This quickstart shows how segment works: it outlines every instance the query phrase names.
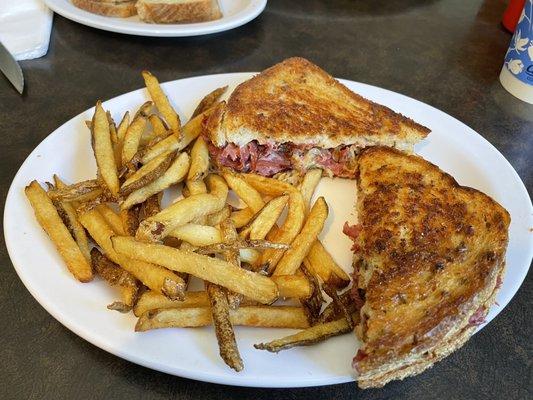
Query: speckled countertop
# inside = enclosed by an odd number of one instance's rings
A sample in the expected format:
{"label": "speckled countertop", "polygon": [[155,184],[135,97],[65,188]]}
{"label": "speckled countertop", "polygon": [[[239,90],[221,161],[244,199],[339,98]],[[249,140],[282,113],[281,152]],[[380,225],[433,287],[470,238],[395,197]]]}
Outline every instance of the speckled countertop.
{"label": "speckled countertop", "polygon": [[[163,81],[204,74],[260,70],[284,58],[296,55],[307,57],[335,76],[368,83],[408,95],[436,107],[466,123],[490,141],[513,165],[531,193],[533,188],[533,107],[514,98],[500,86],[498,76],[511,35],[501,28],[500,21],[506,2],[495,0],[375,0],[369,1],[271,0],[263,14],[247,25],[227,32],[203,37],[170,39],[144,38],[110,33],[83,26],[55,15],[49,54],[41,59],[22,62],[28,88],[22,98],[0,77],[1,199],[5,199],[11,180],[24,159],[39,142],[64,122],[93,105],[97,98],[107,99],[143,86],[138,71],[148,68]],[[517,295],[500,315],[461,349],[422,375],[375,390],[361,391],[353,384],[291,390],[239,388],[215,385],[178,378],[132,364],[95,347],[63,327],[36,302],[17,277],[2,240],[0,276],[0,344],[0,398],[5,399],[293,399],[521,399],[532,398],[532,310],[533,286],[530,273]]]}

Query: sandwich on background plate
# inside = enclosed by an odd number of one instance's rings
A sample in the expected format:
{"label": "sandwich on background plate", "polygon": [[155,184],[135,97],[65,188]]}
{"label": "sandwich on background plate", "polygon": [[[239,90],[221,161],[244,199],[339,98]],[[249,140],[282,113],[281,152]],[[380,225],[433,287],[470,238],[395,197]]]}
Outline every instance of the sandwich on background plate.
{"label": "sandwich on background plate", "polygon": [[137,14],[136,6],[137,0],[71,0],[72,4],[79,8],[83,9],[89,12],[101,15],[112,17],[126,18]]}
{"label": "sandwich on background plate", "polygon": [[290,58],[266,70],[238,86],[226,102],[221,102],[206,124],[206,136],[210,143],[210,150],[213,161],[220,167],[228,167],[241,172],[252,172],[267,176],[290,170],[304,171],[311,168],[321,168],[326,175],[351,178],[355,175],[357,153],[364,147],[379,145],[389,146],[412,152],[414,144],[428,136],[429,129],[390,109],[366,99],[353,92],[317,66],[302,58]]}
{"label": "sandwich on background plate", "polygon": [[354,279],[352,292],[359,302],[363,301],[356,333],[363,345],[353,360],[360,388],[379,387],[390,381],[418,374],[463,345],[483,321],[495,299],[496,293],[502,283],[510,219],[509,213],[490,197],[472,188],[460,186],[453,178],[423,158],[386,147],[374,147],[363,150],[358,158],[357,188],[358,192],[357,204],[358,226],[345,225],[345,231],[354,241]]}

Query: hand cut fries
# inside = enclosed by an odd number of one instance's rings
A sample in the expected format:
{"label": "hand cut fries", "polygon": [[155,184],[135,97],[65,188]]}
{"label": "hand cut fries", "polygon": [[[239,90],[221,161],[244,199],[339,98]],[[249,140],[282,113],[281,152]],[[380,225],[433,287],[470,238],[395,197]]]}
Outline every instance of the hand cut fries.
{"label": "hand cut fries", "polygon": [[246,203],[253,213],[259,212],[264,206],[264,202],[259,192],[255,189],[239,176],[231,172],[223,171],[223,176],[226,181],[231,189]]}
{"label": "hand cut fries", "polygon": [[191,143],[195,139],[199,136],[202,130],[202,123],[210,114],[212,110],[208,110],[203,113],[193,118],[184,125],[182,129],[182,136],[173,134],[160,141],[148,149],[141,158],[141,162],[145,164],[160,154],[169,151],[181,151]]}
{"label": "hand cut fries", "polygon": [[101,105],[99,100],[96,105],[95,113],[92,122],[92,143],[99,174],[112,195],[116,197],[118,195],[119,187],[119,183],[114,151],[111,140],[109,123],[106,114]]}
{"label": "hand cut fries", "polygon": [[[75,208],[76,203],[71,203],[63,201],[59,201],[58,204],[60,208],[64,211],[66,222],[64,219],[64,222],[67,228],[71,233],[82,253],[89,262],[91,259],[89,242],[85,230],[78,220],[77,214]],[[65,188],[66,186],[57,175],[54,175],[54,179],[55,187],[59,189]]]}
{"label": "hand cut fries", "polygon": [[147,119],[142,115],[138,115],[140,116],[135,117],[126,132],[122,145],[121,160],[122,166],[126,166],[134,157],[138,150],[141,138],[147,123]]}
{"label": "hand cut fries", "polygon": [[230,308],[228,302],[228,298],[224,289],[220,286],[209,283],[206,286],[211,308],[211,314],[219,348],[220,355],[226,364],[238,372],[244,368],[243,362],[238,349],[232,324],[230,318]]}
{"label": "hand cut fries", "polygon": [[231,219],[233,223],[236,228],[240,228],[245,226],[252,220],[254,216],[254,212],[249,208],[244,208],[244,209],[236,211],[232,213],[231,214]]}
{"label": "hand cut fries", "polygon": [[163,294],[172,299],[184,299],[185,281],[174,273],[160,266],[129,258],[128,254],[124,255],[119,254],[115,251],[111,242],[111,238],[116,234],[97,210],[93,209],[85,213],[80,216],[80,221],[87,230],[93,239],[105,253],[110,260],[119,265],[124,269],[129,272],[149,288]]}
{"label": "hand cut fries", "polygon": [[187,242],[194,246],[206,246],[217,243],[221,243],[222,239],[221,233],[219,229],[215,227],[203,225],[193,224],[192,223],[180,226],[171,232],[168,236],[174,237]]}
{"label": "hand cut fries", "polygon": [[310,206],[312,197],[317,186],[322,176],[322,169],[310,169],[305,175],[300,186],[300,191],[302,194],[306,208],[306,214],[308,213]]}
{"label": "hand cut fries", "polygon": [[102,216],[107,224],[112,228],[113,232],[117,235],[126,235],[123,225],[121,217],[117,214],[106,204],[98,204],[95,208]]}
{"label": "hand cut fries", "polygon": [[117,286],[121,289],[122,301],[112,303],[112,309],[122,312],[127,312],[131,310],[135,302],[139,288],[139,286],[134,276],[121,268],[110,260],[94,247],[91,251],[91,263],[93,268],[98,274],[112,286]]}
{"label": "hand cut fries", "polygon": [[218,88],[214,90],[204,97],[200,102],[193,113],[191,119],[214,106],[215,104],[226,91],[229,86],[223,86],[225,87]]}
{"label": "hand cut fries", "polygon": [[282,350],[297,346],[305,346],[314,344],[325,340],[330,337],[350,332],[352,329],[344,318],[339,320],[316,325],[292,335],[266,343],[263,343],[254,345],[255,349],[265,350],[276,353]]}
{"label": "hand cut fries", "polygon": [[[245,326],[259,327],[282,328],[301,329],[309,327],[308,322],[302,307],[286,306],[244,306],[234,310],[230,310],[230,320],[234,326],[240,325]],[[199,327],[211,325],[212,321],[211,313],[209,307],[186,307],[188,308],[170,309],[162,309],[145,312],[139,319],[135,328],[136,331],[145,331],[153,329],[175,327],[181,328],[190,327]]]}
{"label": "hand cut fries", "polygon": [[[288,210],[287,218],[283,224],[270,240],[272,240],[278,243],[291,243],[301,230],[304,220],[304,215],[305,205],[301,193],[295,190],[289,193]],[[285,252],[283,250],[267,250],[263,253],[261,263],[263,269],[272,272]]]}
{"label": "hand cut fries", "polygon": [[188,180],[195,181],[202,179],[207,175],[209,168],[209,153],[207,145],[204,139],[200,135],[196,140],[191,150],[191,164],[188,175]]}
{"label": "hand cut fries", "polygon": [[72,274],[81,282],[87,282],[93,279],[92,269],[88,261],[83,254],[61,219],[56,209],[47,194],[37,181],[32,181],[30,185],[26,187],[25,192],[28,199],[35,213],[36,219],[51,239]]}
{"label": "hand cut fries", "polygon": [[146,86],[151,97],[157,108],[167,123],[175,134],[179,134],[181,125],[179,117],[171,105],[168,99],[162,90],[156,77],[147,71],[143,71],[142,75],[145,81]]}
{"label": "hand cut fries", "polygon": [[[276,352],[287,348],[312,344],[351,330],[359,320],[360,302],[351,298],[349,289],[341,294],[336,291],[348,285],[350,278],[337,264],[318,238],[328,215],[328,208],[323,198],[319,198],[310,211],[309,205],[323,172],[318,169],[308,170],[304,177],[300,170],[284,170],[270,178],[254,174],[239,173],[211,164],[208,130],[220,119],[226,103],[220,99],[228,87],[218,88],[204,97],[187,123],[182,126],[178,115],[153,75],[145,70],[142,74],[151,99],[130,114],[128,110],[117,127],[110,111],[106,112],[98,100],[91,121],[87,121],[97,168],[94,179],[66,185],[56,176],[47,193],[35,180],[25,190],[39,223],[50,237],[73,275],[82,282],[91,280],[94,272],[117,289],[120,298],[108,305],[108,309],[126,312],[132,310],[139,319],[135,328],[139,331],[169,327],[196,327],[213,325],[221,355],[228,366],[239,372],[244,367],[235,338],[234,325],[279,328],[305,329],[298,333],[254,347]],[[190,279],[201,279],[206,290],[193,292],[186,290]],[[233,207],[229,189],[241,200],[242,207]],[[278,300],[287,300],[302,306],[271,305]],[[176,194],[173,186],[184,196],[162,209]],[[323,290],[333,301],[321,311],[324,302]],[[98,247],[91,250],[90,236]]]}
{"label": "hand cut fries", "polygon": [[314,273],[316,275],[320,277],[323,282],[334,286],[338,288],[342,288],[348,285],[350,281],[350,278],[346,272],[334,261],[332,257],[319,240],[317,240],[312,246],[307,256],[306,260],[304,260],[307,269]]}
{"label": "hand cut fries", "polygon": [[120,205],[121,209],[127,209],[136,204],[142,203],[150,197],[158,193],[176,183],[180,182],[185,178],[189,165],[189,156],[185,153],[181,153],[161,176],[145,186],[138,189],[129,194],[122,204]]}
{"label": "hand cut fries", "polygon": [[245,238],[249,236],[250,240],[257,240],[264,239],[268,233],[276,223],[284,209],[288,201],[289,195],[283,195],[271,200],[256,214],[254,218],[241,232],[241,237]]}
{"label": "hand cut fries", "polygon": [[197,218],[219,211],[224,206],[227,195],[227,188],[220,177],[208,176],[208,185],[212,186],[211,193],[194,195],[176,202],[152,217],[148,218],[140,223],[139,228],[136,234],[136,239],[152,242],[156,242],[167,236],[178,227],[185,224]]}
{"label": "hand cut fries", "polygon": [[[102,192],[100,184],[96,179],[90,180],[83,181],[70,185],[61,184],[60,186],[56,180],[56,188],[48,193],[49,197],[54,200],[69,202],[76,201],[87,201],[101,194]],[[91,195],[90,198],[83,197],[87,195]]]}
{"label": "hand cut fries", "polygon": [[289,275],[295,273],[309,252],[313,243],[315,242],[324,225],[328,215],[328,207],[323,197],[320,197],[310,211],[308,218],[302,230],[296,237],[291,244],[291,248],[287,250],[277,265],[274,274],[277,275]]}
{"label": "hand cut fries", "polygon": [[124,196],[128,195],[134,191],[140,189],[162,176],[169,167],[173,159],[174,154],[171,151],[160,155],[149,162],[136,171],[125,180],[120,189],[120,194]]}
{"label": "hand cut fries", "polygon": [[242,177],[247,183],[253,187],[258,191],[263,194],[273,196],[278,196],[295,191],[297,191],[297,188],[285,182],[276,179],[264,177],[259,175],[253,174],[243,174]]}
{"label": "hand cut fries", "polygon": [[187,273],[204,280],[221,286],[264,304],[270,304],[278,298],[278,290],[276,284],[269,278],[237,267],[224,261],[195,253],[182,251],[163,245],[138,242],[128,237],[112,237],[114,249],[120,254],[139,260],[160,265],[174,271]]}

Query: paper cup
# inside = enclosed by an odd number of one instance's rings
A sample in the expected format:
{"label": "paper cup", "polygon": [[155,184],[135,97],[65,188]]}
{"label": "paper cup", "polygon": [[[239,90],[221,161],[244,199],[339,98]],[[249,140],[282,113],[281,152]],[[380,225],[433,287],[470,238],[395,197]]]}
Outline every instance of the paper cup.
{"label": "paper cup", "polygon": [[525,4],[509,46],[500,76],[500,81],[504,88],[516,97],[526,102],[533,104],[533,0],[527,0]]}

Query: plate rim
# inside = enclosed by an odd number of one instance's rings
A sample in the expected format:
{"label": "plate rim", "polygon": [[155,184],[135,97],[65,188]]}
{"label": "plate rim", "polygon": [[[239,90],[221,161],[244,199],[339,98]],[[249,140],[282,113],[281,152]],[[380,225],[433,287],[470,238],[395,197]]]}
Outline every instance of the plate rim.
{"label": "plate rim", "polygon": [[[90,107],[66,121],[45,137],[29,154],[19,168],[13,178],[6,197],[3,220],[4,224],[4,236],[8,254],[16,272],[26,288],[38,303],[61,324],[89,343],[116,356],[139,365],[175,376],[207,382],[247,387],[281,388],[322,386],[326,385],[353,382],[355,377],[348,375],[318,378],[314,377],[308,379],[300,378],[297,382],[293,380],[280,378],[273,382],[265,383],[257,381],[248,380],[229,374],[224,375],[204,371],[200,373],[196,370],[184,369],[178,366],[172,369],[154,360],[146,360],[122,349],[109,346],[95,335],[79,327],[76,321],[66,320],[61,313],[43,299],[26,280],[24,274],[20,272],[24,267],[17,263],[12,255],[14,249],[11,240],[11,235],[8,231],[8,220],[9,212],[14,202],[13,197],[16,190],[15,183],[25,167],[39,147],[51,138],[55,133],[74,120],[91,111],[95,107]],[[532,209],[531,200],[523,181],[508,160],[499,152],[497,148],[481,135],[467,125],[448,114],[428,104],[399,93],[381,87],[351,80],[338,78],[343,84],[349,83],[367,87],[400,96],[415,104],[421,104],[425,107],[430,107],[433,112],[437,112],[456,123],[461,124],[469,134],[475,134],[477,140],[481,140],[507,167],[519,185],[521,191],[529,200],[529,208]],[[162,83],[163,87],[181,81],[212,79],[246,79],[259,72],[235,72],[192,76]],[[529,254],[530,258],[529,265],[512,287],[512,294],[501,306],[500,314],[517,293],[529,270],[533,253],[533,249],[530,245]],[[106,100],[103,104],[143,91],[142,87]],[[481,326],[478,331],[487,325],[495,316]],[[528,241],[533,244],[533,237]]]}
{"label": "plate rim", "polygon": [[248,0],[250,4],[234,15],[227,17],[223,17],[219,20],[196,23],[178,24],[154,24],[138,22],[132,25],[126,24],[120,18],[108,17],[95,14],[77,8],[67,0],[44,0],[44,3],[54,12],[74,22],[97,29],[118,33],[138,36],[153,37],[184,37],[199,36],[227,31],[241,26],[251,21],[260,15],[264,10],[268,0]]}

